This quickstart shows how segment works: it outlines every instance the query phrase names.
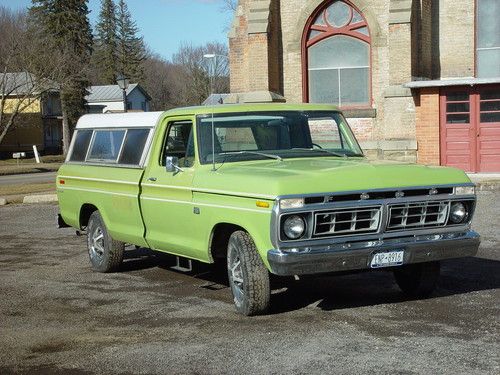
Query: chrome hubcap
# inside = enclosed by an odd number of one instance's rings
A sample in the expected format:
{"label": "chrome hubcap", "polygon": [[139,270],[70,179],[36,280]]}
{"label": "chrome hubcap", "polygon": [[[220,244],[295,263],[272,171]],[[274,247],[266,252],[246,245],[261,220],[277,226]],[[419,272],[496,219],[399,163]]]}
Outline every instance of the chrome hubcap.
{"label": "chrome hubcap", "polygon": [[95,263],[101,263],[103,260],[105,250],[104,246],[104,234],[101,228],[97,227],[90,236],[89,241],[89,253],[91,260]]}
{"label": "chrome hubcap", "polygon": [[242,301],[244,293],[243,291],[244,285],[243,274],[241,265],[241,261],[235,250],[231,250],[229,255],[228,264],[228,269],[229,279],[235,302],[239,304]]}

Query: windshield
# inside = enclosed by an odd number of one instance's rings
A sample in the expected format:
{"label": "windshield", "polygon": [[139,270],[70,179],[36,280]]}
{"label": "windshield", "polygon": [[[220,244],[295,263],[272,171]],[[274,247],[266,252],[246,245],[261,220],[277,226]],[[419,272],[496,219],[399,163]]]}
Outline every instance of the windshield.
{"label": "windshield", "polygon": [[[289,158],[310,157],[336,157],[363,156],[362,152],[344,117],[340,113],[322,111],[308,112],[291,111],[287,112],[253,112],[233,114],[215,114],[212,119],[212,115],[198,116],[198,140],[201,164],[211,163],[215,155],[215,162],[229,162],[247,160],[267,159],[272,158],[278,160]],[[212,138],[212,120],[214,125],[215,136]],[[212,153],[212,142],[214,146],[215,154]]]}

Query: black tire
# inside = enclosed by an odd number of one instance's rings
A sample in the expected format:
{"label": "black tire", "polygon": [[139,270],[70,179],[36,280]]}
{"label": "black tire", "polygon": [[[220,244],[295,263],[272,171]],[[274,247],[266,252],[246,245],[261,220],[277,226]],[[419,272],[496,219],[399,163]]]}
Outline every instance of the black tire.
{"label": "black tire", "polygon": [[398,285],[405,294],[411,297],[427,297],[435,290],[440,273],[440,262],[435,262],[419,263],[402,266],[394,269],[394,273],[395,279]]}
{"label": "black tire", "polygon": [[87,244],[90,262],[92,270],[103,273],[114,272],[118,270],[122,262],[123,258],[125,244],[122,242],[114,240],[110,235],[99,212],[100,211],[94,211],[90,216],[87,228]]}
{"label": "black tire", "polygon": [[230,237],[227,252],[227,267],[228,277],[236,309],[240,313],[247,316],[262,314],[268,310],[270,301],[270,289],[269,272],[263,263],[252,239],[249,234],[243,231],[236,231]]}

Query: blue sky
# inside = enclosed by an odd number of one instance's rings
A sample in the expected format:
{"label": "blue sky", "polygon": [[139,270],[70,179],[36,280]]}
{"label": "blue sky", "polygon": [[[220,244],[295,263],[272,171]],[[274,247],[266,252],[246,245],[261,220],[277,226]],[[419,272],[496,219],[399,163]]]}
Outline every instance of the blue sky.
{"label": "blue sky", "polygon": [[[223,0],[125,0],[146,42],[153,51],[169,59],[175,53],[182,42],[186,42],[199,45],[212,41],[227,43],[227,27],[231,22],[232,14],[221,11]],[[0,6],[5,6],[14,9],[25,8],[32,4],[30,0],[0,0]],[[90,20],[95,25],[100,7],[101,0],[89,0]]]}

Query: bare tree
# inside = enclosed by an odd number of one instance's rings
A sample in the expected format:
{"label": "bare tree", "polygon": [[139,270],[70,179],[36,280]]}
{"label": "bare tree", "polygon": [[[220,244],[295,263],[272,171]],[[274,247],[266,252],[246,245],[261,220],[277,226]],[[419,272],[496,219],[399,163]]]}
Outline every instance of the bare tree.
{"label": "bare tree", "polygon": [[[181,94],[183,101],[186,105],[199,105],[212,93],[219,93],[228,92],[228,70],[227,47],[221,43],[216,42],[196,47],[186,43],[182,44],[178,52],[173,57],[173,63],[182,67],[184,84]],[[206,55],[213,55],[207,59]]]}
{"label": "bare tree", "polygon": [[[25,12],[13,12],[0,6],[0,34],[3,36],[0,41],[0,145],[7,133],[15,126],[20,115],[28,111],[32,106],[36,105],[46,92],[57,89],[55,82],[59,68],[56,57],[50,61],[40,61],[37,49],[32,40],[27,33]],[[36,72],[41,74],[33,74]]]}
{"label": "bare tree", "polygon": [[230,12],[234,12],[237,10],[238,4],[238,0],[223,0],[222,10],[225,11]]}
{"label": "bare tree", "polygon": [[190,105],[200,105],[210,93],[210,81],[203,57],[204,52],[202,47],[195,47],[191,44],[183,43],[180,47],[177,53],[175,53],[172,59],[173,63],[182,67],[182,76],[185,81],[185,85],[179,94],[183,102]]}
{"label": "bare tree", "polygon": [[163,110],[185,105],[179,93],[183,91],[184,87],[183,78],[185,73],[182,67],[171,62],[155,54],[149,53],[147,57],[142,63],[144,72],[144,79],[141,83],[152,98],[151,105],[151,110]]}

